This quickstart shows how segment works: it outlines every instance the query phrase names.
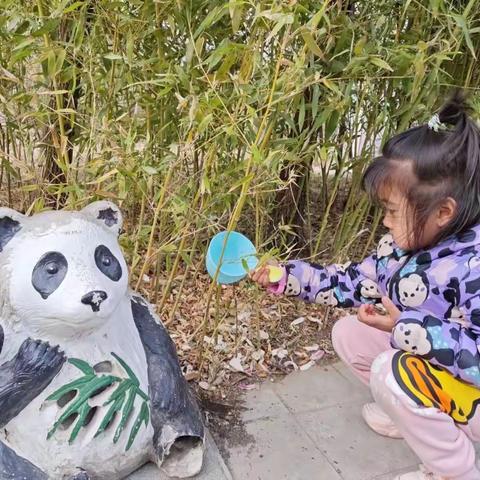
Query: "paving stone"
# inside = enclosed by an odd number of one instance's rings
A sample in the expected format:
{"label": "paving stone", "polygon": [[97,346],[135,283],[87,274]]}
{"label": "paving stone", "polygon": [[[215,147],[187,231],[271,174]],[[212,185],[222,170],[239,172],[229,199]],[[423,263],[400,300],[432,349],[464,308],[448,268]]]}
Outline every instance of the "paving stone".
{"label": "paving stone", "polygon": [[298,413],[296,418],[315,444],[340,471],[344,480],[369,480],[376,476],[404,468],[418,463],[418,459],[402,440],[384,438],[372,432],[364,422],[360,413],[361,404],[345,404],[342,399],[338,399],[338,405],[333,407],[314,412]]}
{"label": "paving stone", "polygon": [[306,480],[310,479],[341,480],[341,478],[325,457],[302,431],[291,415],[282,415],[277,417],[257,420],[245,424],[245,443],[229,447],[229,457],[225,460],[235,480]]}
{"label": "paving stone", "polygon": [[336,405],[339,403],[364,403],[371,398],[368,388],[360,384],[352,384],[352,382],[332,367],[313,367],[306,371],[295,372],[289,375],[279,382],[275,383],[273,388],[282,401],[292,412],[296,413],[321,409]]}
{"label": "paving stone", "polygon": [[355,386],[364,390],[368,390],[368,387],[361,382],[350,370],[343,362],[338,362],[331,365],[331,367],[337,371],[345,378],[350,382],[354,384]]}
{"label": "paving stone", "polygon": [[250,391],[246,397],[243,407],[245,409],[242,413],[242,419],[244,422],[248,422],[264,418],[275,417],[282,415],[288,415],[289,411],[275,392],[275,386],[270,382],[261,385],[261,389]]}

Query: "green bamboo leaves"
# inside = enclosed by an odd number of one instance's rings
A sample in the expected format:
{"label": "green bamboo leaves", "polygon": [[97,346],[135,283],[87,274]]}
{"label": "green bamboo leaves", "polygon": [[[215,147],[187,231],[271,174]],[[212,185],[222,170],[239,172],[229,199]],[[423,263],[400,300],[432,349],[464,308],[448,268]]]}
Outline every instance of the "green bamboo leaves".
{"label": "green bamboo leaves", "polygon": [[[114,435],[114,443],[117,442],[133,409],[135,399],[137,395],[141,397],[142,401],[141,409],[132,427],[126,448],[127,451],[132,445],[142,423],[148,426],[149,416],[148,397],[140,388],[139,380],[130,368],[119,356],[112,352],[112,356],[118,360],[128,375],[128,379],[122,379],[119,385],[108,401],[104,405],[112,404],[109,411],[119,411],[123,404],[121,420]],[[97,434],[101,433],[100,428]]]}
{"label": "green bamboo leaves", "polygon": [[47,400],[56,401],[64,396],[75,392],[77,394],[62,414],[53,425],[52,429],[48,432],[47,439],[51,438],[61,424],[67,420],[72,415],[77,415],[76,422],[69,439],[69,444],[74,441],[83,425],[91,408],[88,404],[88,399],[94,396],[97,392],[106,387],[121,379],[110,375],[104,375],[97,377],[93,368],[86,362],[82,360],[73,358],[68,361],[84,373],[84,376],[67,384],[60,388],[47,398]]}
{"label": "green bamboo leaves", "polygon": [[100,435],[109,425],[117,413],[121,416],[112,441],[117,443],[132,413],[137,395],[141,400],[141,406],[130,432],[126,447],[127,452],[132,445],[143,423],[147,426],[149,421],[149,408],[148,403],[149,397],[141,390],[139,380],[125,361],[113,352],[111,352],[113,357],[118,361],[129,378],[122,378],[111,375],[98,375],[92,367],[85,361],[73,358],[69,359],[70,363],[83,372],[83,376],[61,387],[48,397],[47,401],[56,401],[67,395],[74,395],[73,399],[68,402],[64,411],[47,434],[47,439],[51,438],[62,423],[66,422],[71,416],[75,416],[75,423],[69,438],[70,445],[74,442],[80,431],[87,423],[88,416],[92,408],[87,401],[111,385],[116,383],[117,387],[103,405],[109,407],[98,428],[94,437]]}

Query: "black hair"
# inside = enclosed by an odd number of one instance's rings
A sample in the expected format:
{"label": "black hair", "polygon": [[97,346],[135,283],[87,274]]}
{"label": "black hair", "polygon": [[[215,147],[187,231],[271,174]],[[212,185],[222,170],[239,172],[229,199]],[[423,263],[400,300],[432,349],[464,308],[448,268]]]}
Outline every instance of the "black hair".
{"label": "black hair", "polygon": [[394,185],[405,194],[408,207],[413,212],[410,230],[416,248],[420,247],[425,225],[430,214],[449,196],[456,201],[456,214],[433,241],[438,242],[450,236],[459,234],[480,221],[480,130],[469,114],[470,110],[466,102],[465,96],[461,90],[456,90],[439,111],[438,117],[426,124],[414,127],[390,138],[382,148],[382,155],[376,158],[365,171],[362,182],[365,190],[373,201],[378,202],[381,191]]}

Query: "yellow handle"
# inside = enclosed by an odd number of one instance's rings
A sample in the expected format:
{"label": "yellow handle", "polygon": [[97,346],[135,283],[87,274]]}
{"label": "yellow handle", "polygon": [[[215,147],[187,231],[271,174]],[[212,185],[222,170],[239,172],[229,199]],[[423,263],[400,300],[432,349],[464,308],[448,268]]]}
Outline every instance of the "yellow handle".
{"label": "yellow handle", "polygon": [[282,279],[283,275],[283,269],[279,267],[271,265],[267,265],[267,267],[269,271],[269,279],[270,283],[277,283]]}

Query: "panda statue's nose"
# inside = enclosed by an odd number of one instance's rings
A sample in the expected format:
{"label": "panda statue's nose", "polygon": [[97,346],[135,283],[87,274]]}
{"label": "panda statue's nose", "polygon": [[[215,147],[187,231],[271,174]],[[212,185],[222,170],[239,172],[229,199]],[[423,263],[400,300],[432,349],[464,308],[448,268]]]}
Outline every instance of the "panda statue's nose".
{"label": "panda statue's nose", "polygon": [[81,299],[82,304],[90,305],[94,312],[98,312],[100,308],[100,304],[105,300],[106,300],[108,296],[106,292],[98,290],[94,290],[84,295]]}

